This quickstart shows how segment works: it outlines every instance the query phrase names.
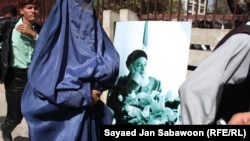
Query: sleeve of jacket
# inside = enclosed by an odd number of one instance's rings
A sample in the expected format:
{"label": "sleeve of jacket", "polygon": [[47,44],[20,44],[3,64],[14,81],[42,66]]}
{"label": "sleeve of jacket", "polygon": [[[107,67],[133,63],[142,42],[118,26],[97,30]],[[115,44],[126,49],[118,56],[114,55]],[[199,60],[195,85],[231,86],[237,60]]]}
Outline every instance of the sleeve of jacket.
{"label": "sleeve of jacket", "polygon": [[9,18],[1,18],[0,21],[0,42],[4,41],[3,40],[4,34],[6,27],[7,26],[9,22]]}
{"label": "sleeve of jacket", "polygon": [[250,48],[249,41],[250,43],[250,36],[246,34],[237,34],[231,37],[198,66],[196,70],[183,82],[179,89],[179,93],[181,101],[182,119],[183,124],[209,124],[214,122],[215,117],[217,108],[220,101],[224,85],[229,83],[234,84],[239,82],[246,78],[249,68],[250,54],[249,50]]}

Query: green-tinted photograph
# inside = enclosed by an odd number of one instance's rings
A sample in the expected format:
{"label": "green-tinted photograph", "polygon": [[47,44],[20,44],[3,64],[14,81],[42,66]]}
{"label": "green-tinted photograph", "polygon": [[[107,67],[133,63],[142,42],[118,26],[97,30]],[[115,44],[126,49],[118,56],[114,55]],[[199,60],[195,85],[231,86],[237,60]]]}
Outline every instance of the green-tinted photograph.
{"label": "green-tinted photograph", "polygon": [[[180,84],[185,80],[186,76],[189,48],[191,24],[188,22],[144,21],[138,21],[134,22],[120,22],[116,23],[116,28],[115,33],[114,44],[120,55],[120,71],[119,78],[114,88],[108,91],[107,104],[113,112],[114,116],[113,124],[119,125],[120,124],[143,125],[174,125],[179,124],[181,119],[180,110],[180,101],[177,90]],[[178,42],[181,37],[182,42]]]}

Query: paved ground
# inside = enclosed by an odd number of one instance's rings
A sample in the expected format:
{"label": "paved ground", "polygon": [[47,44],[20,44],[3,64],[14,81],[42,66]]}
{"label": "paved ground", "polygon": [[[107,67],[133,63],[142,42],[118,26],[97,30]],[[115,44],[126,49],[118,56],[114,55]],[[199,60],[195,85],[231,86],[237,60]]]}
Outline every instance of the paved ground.
{"label": "paved ground", "polygon": [[[12,133],[12,138],[13,136],[14,141],[29,141],[28,134],[28,130],[27,125],[24,119],[23,119],[22,123],[19,125],[17,127]],[[6,104],[5,95],[4,86],[0,84],[0,122],[3,122],[5,118],[6,114]],[[106,99],[106,97],[105,99],[107,93],[105,91],[103,95],[102,94],[102,99],[105,103]],[[0,141],[2,141],[2,132],[0,135]],[[0,129],[1,131],[1,127]]]}
{"label": "paved ground", "polygon": [[[27,124],[26,123],[24,119],[21,124],[17,126],[17,128],[12,132],[12,136],[14,140],[15,141],[29,141],[28,136]],[[6,103],[4,90],[3,85],[0,85],[0,122],[3,122],[5,118],[6,112]],[[2,141],[2,132],[0,135],[0,141]]]}

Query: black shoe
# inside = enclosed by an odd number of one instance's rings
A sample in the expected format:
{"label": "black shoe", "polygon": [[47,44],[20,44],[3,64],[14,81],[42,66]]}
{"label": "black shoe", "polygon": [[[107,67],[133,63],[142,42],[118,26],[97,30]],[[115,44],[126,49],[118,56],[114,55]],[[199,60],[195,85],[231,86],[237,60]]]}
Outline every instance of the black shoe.
{"label": "black shoe", "polygon": [[10,135],[6,136],[2,134],[2,137],[3,141],[13,141],[12,138],[13,137],[9,134]]}
{"label": "black shoe", "polygon": [[2,136],[3,141],[13,141],[12,138],[11,134],[9,133],[10,134],[5,133],[5,131],[3,127],[4,127],[4,124],[1,124]]}

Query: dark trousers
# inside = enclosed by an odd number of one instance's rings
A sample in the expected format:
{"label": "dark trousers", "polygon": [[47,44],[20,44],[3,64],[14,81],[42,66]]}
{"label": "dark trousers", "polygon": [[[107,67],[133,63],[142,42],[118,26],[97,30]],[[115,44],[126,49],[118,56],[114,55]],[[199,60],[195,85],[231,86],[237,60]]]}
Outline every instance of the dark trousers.
{"label": "dark trousers", "polygon": [[5,121],[2,125],[3,134],[7,136],[8,135],[10,135],[17,125],[20,124],[23,118],[23,116],[21,110],[21,102],[22,94],[24,90],[25,86],[27,82],[27,69],[9,68],[4,81],[5,90],[7,106],[7,113]]}

